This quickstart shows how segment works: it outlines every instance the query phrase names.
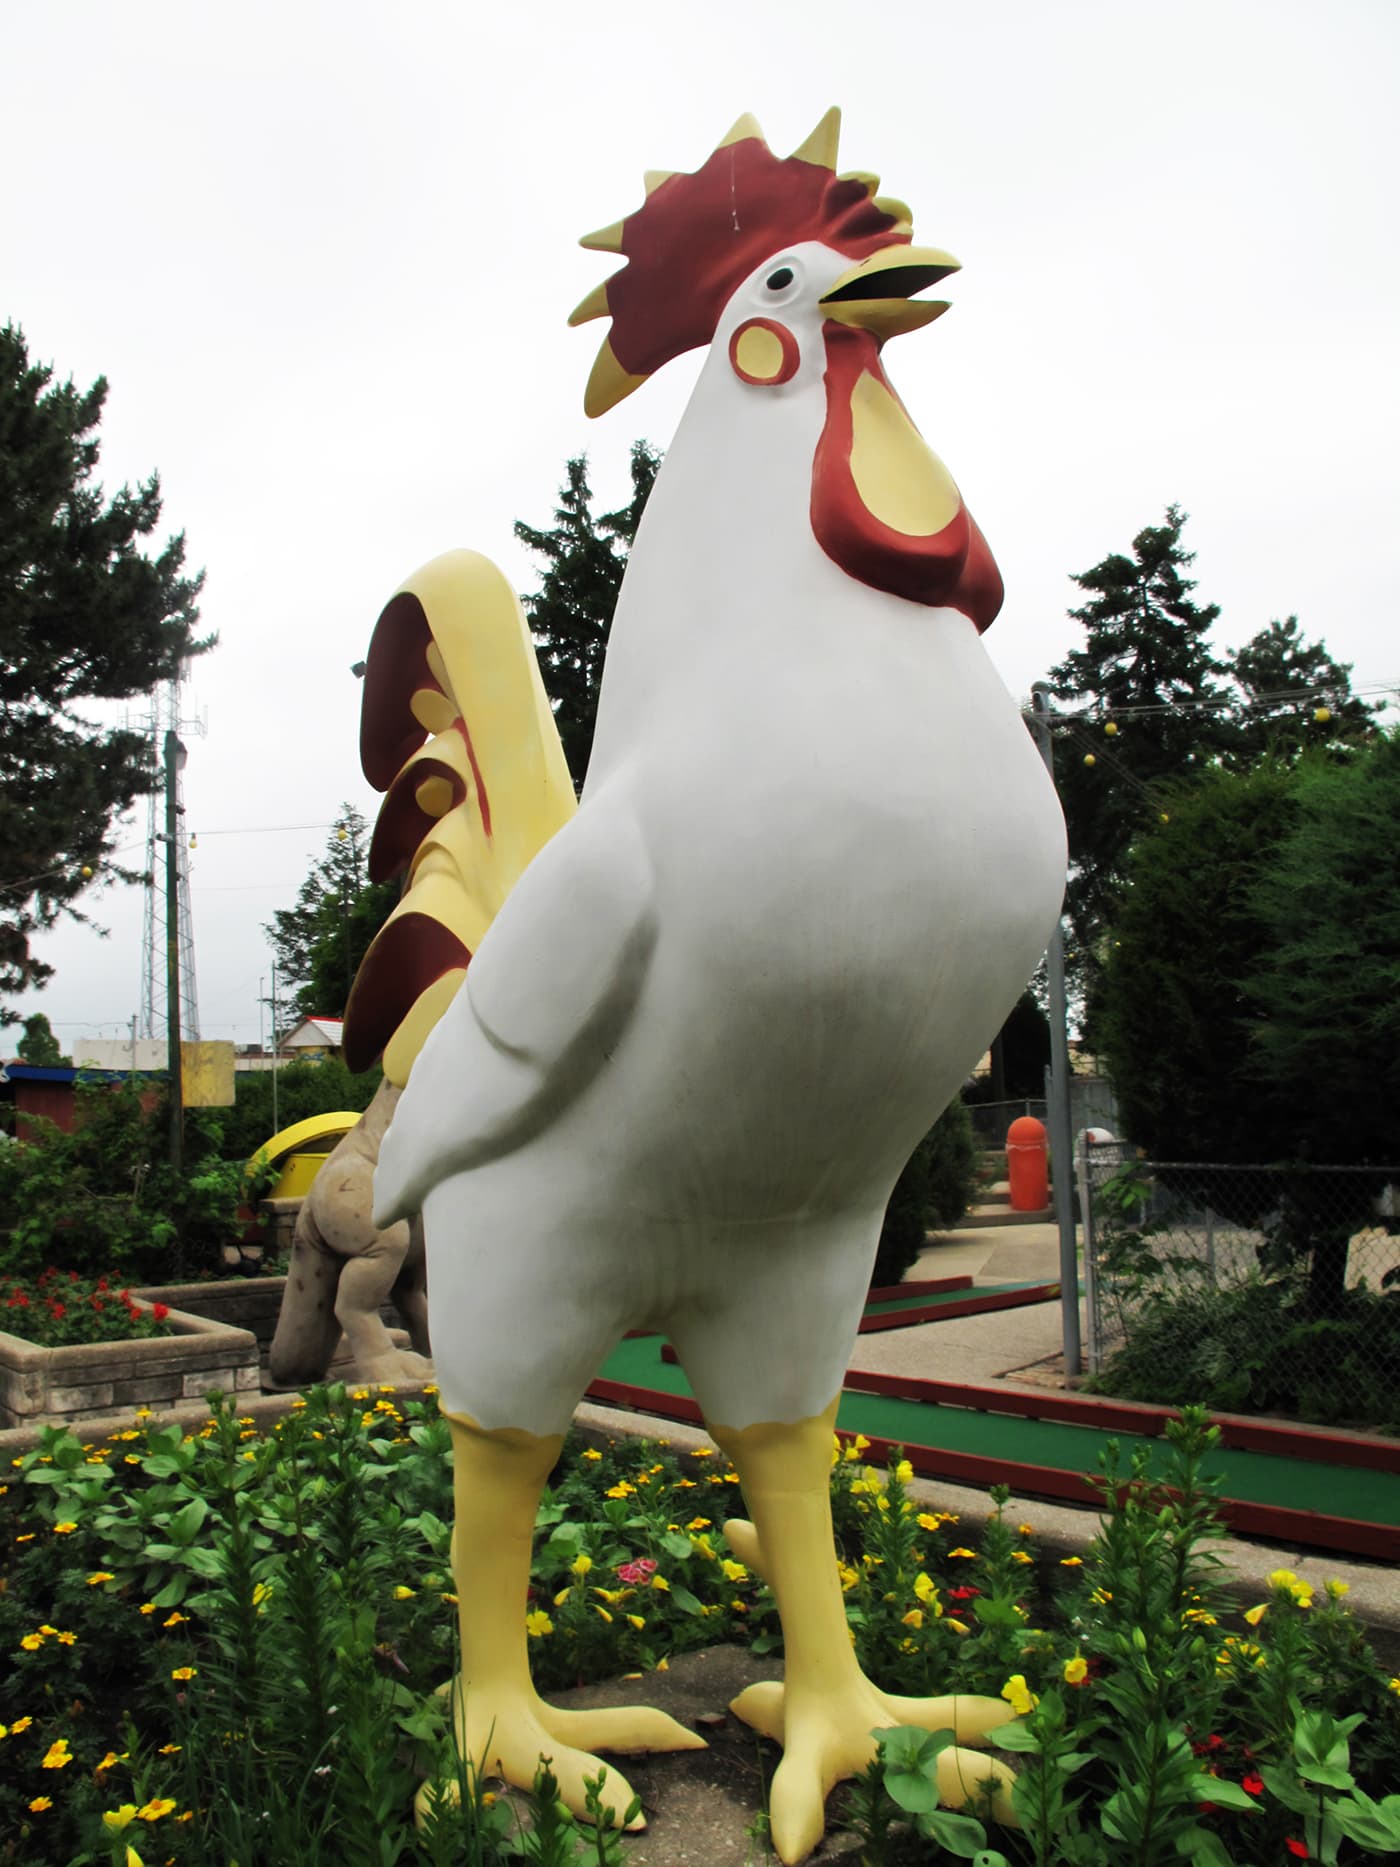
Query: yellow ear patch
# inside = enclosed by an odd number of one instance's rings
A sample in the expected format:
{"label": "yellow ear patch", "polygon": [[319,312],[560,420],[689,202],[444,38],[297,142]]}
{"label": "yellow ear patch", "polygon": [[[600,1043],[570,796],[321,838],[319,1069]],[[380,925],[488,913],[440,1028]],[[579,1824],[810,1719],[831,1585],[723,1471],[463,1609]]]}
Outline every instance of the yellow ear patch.
{"label": "yellow ear patch", "polygon": [[855,487],[867,511],[896,532],[915,537],[934,535],[946,527],[960,510],[960,495],[946,468],[928,446],[890,390],[867,370],[860,378],[852,395],[852,439],[850,466]]}
{"label": "yellow ear patch", "polygon": [[769,319],[752,319],[739,326],[730,339],[729,354],[732,368],[742,381],[757,386],[772,386],[788,381],[796,373],[800,360],[800,353],[795,339],[785,327]]}

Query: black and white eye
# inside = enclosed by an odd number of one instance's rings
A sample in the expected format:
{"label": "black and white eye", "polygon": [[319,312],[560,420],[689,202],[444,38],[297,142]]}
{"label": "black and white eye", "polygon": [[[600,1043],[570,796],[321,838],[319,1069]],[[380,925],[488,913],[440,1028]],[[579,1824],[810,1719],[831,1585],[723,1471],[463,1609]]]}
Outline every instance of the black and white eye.
{"label": "black and white eye", "polygon": [[790,302],[800,290],[803,276],[800,264],[795,258],[783,257],[772,263],[763,275],[759,296],[767,305],[781,305]]}

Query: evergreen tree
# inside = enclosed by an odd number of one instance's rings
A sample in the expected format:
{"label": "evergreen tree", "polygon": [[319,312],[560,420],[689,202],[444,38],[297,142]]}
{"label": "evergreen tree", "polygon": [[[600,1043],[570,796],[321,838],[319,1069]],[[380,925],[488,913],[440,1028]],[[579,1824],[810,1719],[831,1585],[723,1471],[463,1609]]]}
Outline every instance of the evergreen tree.
{"label": "evergreen tree", "polygon": [[302,884],[293,909],[276,911],[266,930],[276,955],[279,977],[279,1018],[285,1006],[301,1016],[343,1017],[352,981],[369,945],[400,899],[399,878],[375,884],[368,880],[369,825],[357,810],[346,802],[327,841],[325,853]]}
{"label": "evergreen tree", "polygon": [[1069,614],[1085,628],[1085,642],[1051,670],[1052,691],[1074,716],[1057,729],[1056,779],[1068,827],[1070,871],[1065,904],[1072,931],[1066,965],[1084,1008],[1084,1030],[1091,1043],[1094,1003],[1105,941],[1124,889],[1124,859],[1135,832],[1161,810],[1154,796],[1164,781],[1178,781],[1204,766],[1227,741],[1221,710],[1230,703],[1222,666],[1206,640],[1220,610],[1193,600],[1194,582],[1184,575],[1194,556],[1180,545],[1187,514],[1172,505],[1162,525],[1146,528],[1133,540],[1131,557],[1115,553],[1073,579],[1090,599]]}
{"label": "evergreen tree", "polygon": [[639,439],[631,450],[632,497],[623,508],[594,518],[585,457],[569,459],[552,530],[537,529],[520,520],[514,534],[546,563],[539,592],[522,598],[570,771],[580,791],[586,776],[607,641],[628,554],[661,460],[661,454]]}
{"label": "evergreen tree", "polygon": [[87,391],[53,383],[51,368],[31,363],[19,328],[0,327],[0,992],[42,985],[54,970],[31,953],[30,938],[65,914],[84,919],[74,902],[94,876],[138,879],[114,863],[113,821],[158,781],[146,736],[139,731],[93,722],[83,703],[130,699],[175,676],[181,662],[213,645],[194,636],[201,576],[184,576],[184,535],[172,536],[152,558],[140,546],[155,533],[162,512],[158,476],[107,498],[93,478],[99,455],[97,432],[108,387],[102,377]]}
{"label": "evergreen tree", "polygon": [[1296,614],[1281,622],[1274,620],[1226,659],[1226,668],[1239,692],[1242,708],[1228,742],[1232,762],[1241,763],[1268,753],[1289,758],[1312,746],[1336,746],[1368,738],[1381,708],[1351,693],[1351,665],[1335,662],[1322,643],[1308,642],[1302,635]]}
{"label": "evergreen tree", "polygon": [[65,1055],[45,1013],[36,1013],[24,1020],[23,1033],[16,1050],[17,1058],[22,1062],[41,1067],[63,1067],[71,1062]]}

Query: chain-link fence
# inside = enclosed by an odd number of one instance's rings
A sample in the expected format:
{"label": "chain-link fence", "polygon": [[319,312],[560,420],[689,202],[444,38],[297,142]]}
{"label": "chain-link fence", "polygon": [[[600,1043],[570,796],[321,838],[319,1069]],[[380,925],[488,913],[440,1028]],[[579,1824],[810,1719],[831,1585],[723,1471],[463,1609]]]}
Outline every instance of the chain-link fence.
{"label": "chain-link fence", "polygon": [[[968,1110],[979,1146],[986,1150],[1003,1149],[1009,1127],[1014,1120],[1028,1115],[1047,1122],[1047,1100],[1041,1097],[968,1104]],[[1101,1127],[1113,1131],[1117,1124],[1117,1107],[1112,1085],[1105,1077],[1070,1076],[1071,1132],[1076,1133],[1085,1128]]]}
{"label": "chain-link fence", "polygon": [[1199,1402],[1225,1410],[1277,1412],[1320,1421],[1400,1429],[1400,1167],[1229,1166],[1145,1161],[1126,1143],[1095,1143],[1083,1137],[1076,1165],[1084,1232],[1088,1367],[1107,1389],[1128,1397],[1176,1405]]}

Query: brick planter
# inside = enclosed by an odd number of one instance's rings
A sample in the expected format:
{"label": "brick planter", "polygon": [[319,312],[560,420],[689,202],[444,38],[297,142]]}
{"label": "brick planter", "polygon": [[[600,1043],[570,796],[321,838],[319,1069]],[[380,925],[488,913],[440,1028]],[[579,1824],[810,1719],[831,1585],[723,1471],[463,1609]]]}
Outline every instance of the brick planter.
{"label": "brick planter", "polygon": [[258,1340],[251,1331],[172,1308],[169,1320],[175,1332],[170,1336],[49,1348],[0,1331],[0,1426],[17,1427],[43,1420],[61,1423],[95,1418],[126,1407],[147,1406],[157,1410],[202,1397],[212,1387],[231,1393],[257,1394],[260,1384]]}

